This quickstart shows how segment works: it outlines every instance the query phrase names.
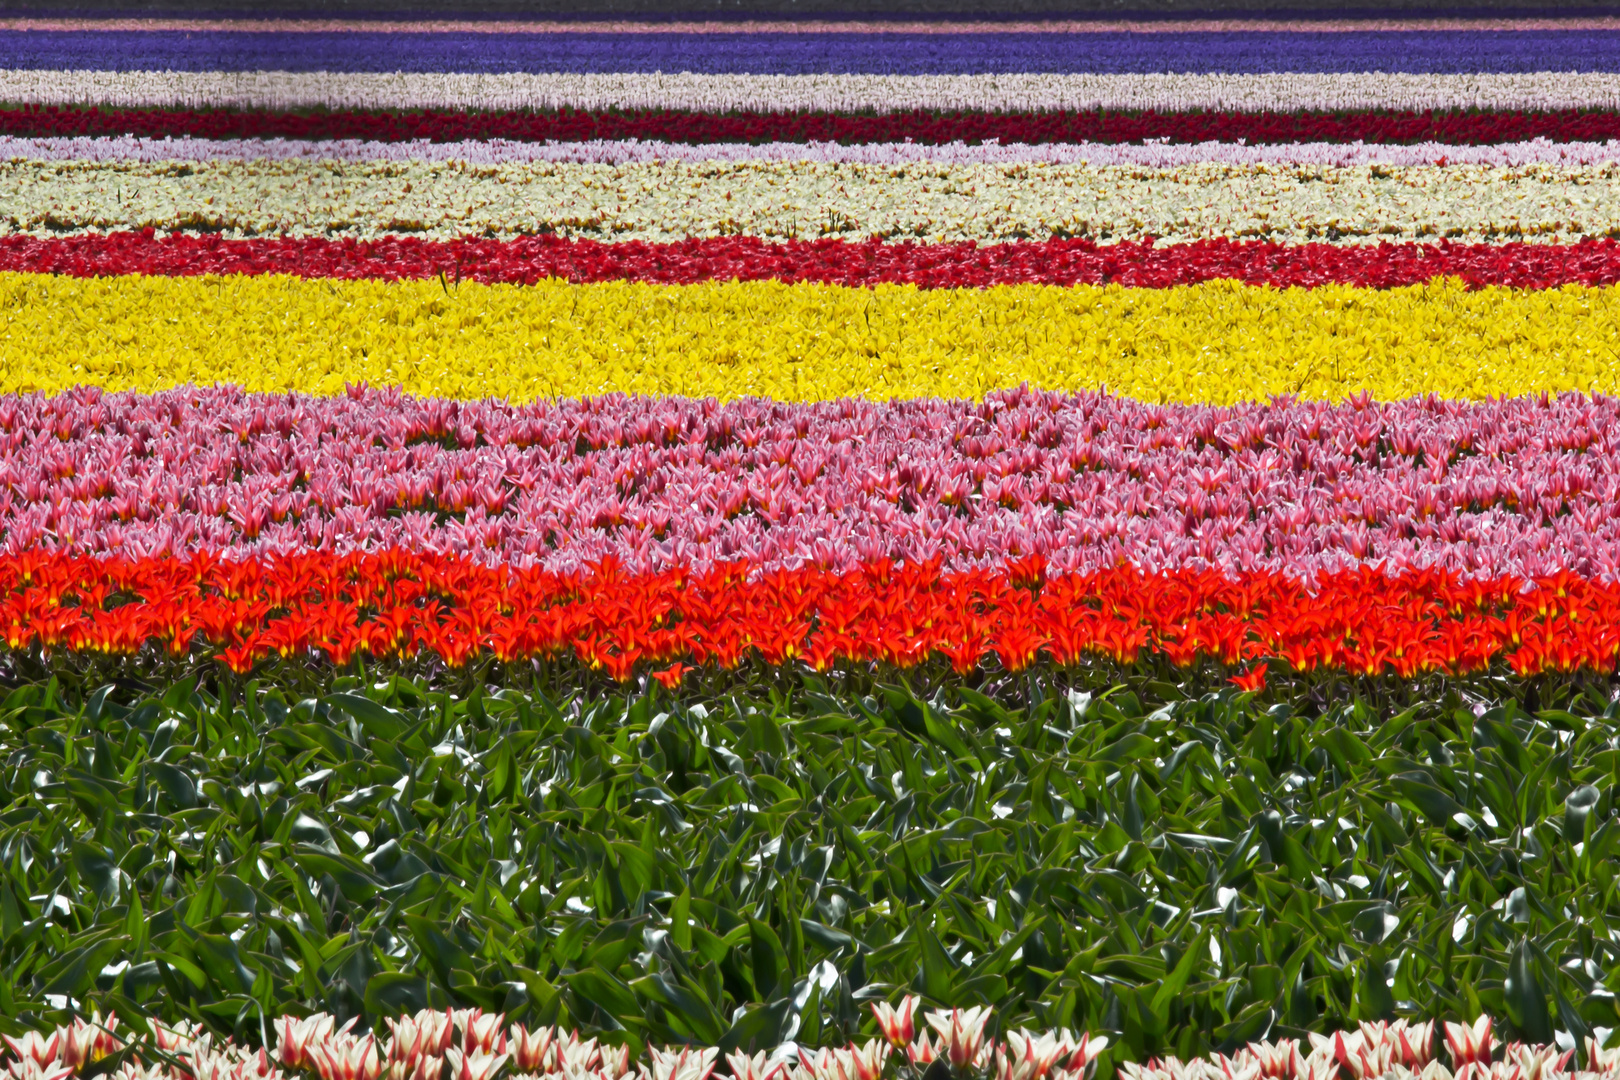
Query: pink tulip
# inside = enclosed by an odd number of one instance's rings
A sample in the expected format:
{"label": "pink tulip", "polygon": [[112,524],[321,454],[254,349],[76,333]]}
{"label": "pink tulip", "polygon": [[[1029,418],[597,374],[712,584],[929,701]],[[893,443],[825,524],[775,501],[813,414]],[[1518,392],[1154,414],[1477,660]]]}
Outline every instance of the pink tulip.
{"label": "pink tulip", "polygon": [[[345,551],[400,546],[569,571],[612,554],[636,571],[728,561],[849,569],[870,559],[939,560],[946,570],[998,565],[1030,553],[1044,556],[1052,573],[1090,571],[1123,559],[1144,569],[1274,570],[1303,578],[1373,562],[1392,570],[1433,567],[1463,575],[1536,577],[1565,569],[1607,580],[1620,576],[1620,401],[1568,396],[1541,401],[1365,403],[1153,408],[1118,398],[1012,391],[984,402],[725,404],[630,399],[524,407],[417,400],[370,390],[340,399],[260,398],[213,388],[182,394],[0,398],[0,520],[6,550],[62,549],[134,556],[207,550],[235,557],[324,545]],[[411,441],[465,426],[488,445],[467,449]]]}

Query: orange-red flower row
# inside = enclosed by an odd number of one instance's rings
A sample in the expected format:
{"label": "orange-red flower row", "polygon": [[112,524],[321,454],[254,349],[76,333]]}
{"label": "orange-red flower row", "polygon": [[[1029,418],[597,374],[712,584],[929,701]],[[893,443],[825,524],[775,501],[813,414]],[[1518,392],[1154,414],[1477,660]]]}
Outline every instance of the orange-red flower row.
{"label": "orange-red flower row", "polygon": [[505,661],[571,656],[620,680],[646,672],[673,686],[690,666],[732,667],[756,658],[775,665],[802,662],[816,668],[876,662],[907,668],[940,657],[964,672],[991,661],[1013,671],[1035,663],[1075,664],[1100,658],[1129,664],[1155,655],[1182,666],[1207,658],[1235,668],[1273,661],[1295,670],[1340,669],[1359,674],[1478,671],[1499,664],[1519,673],[1614,668],[1620,652],[1620,587],[1567,574],[1536,580],[1463,581],[1436,571],[1385,575],[1373,568],[1322,576],[1312,583],[1267,572],[1230,578],[1201,570],[1152,574],[1124,565],[1094,574],[1049,576],[1034,558],[999,571],[942,573],[935,566],[876,563],[850,573],[807,568],[764,571],[743,564],[635,575],[611,561],[574,575],[477,563],[459,557],[390,552],[339,556],[312,552],[232,563],[207,555],[134,561],[36,553],[0,558],[0,627],[10,648],[131,655],[148,648],[213,656],[240,673],[269,657],[320,656],[342,665],[357,655],[389,657],[435,654],[453,667],[489,653]]}

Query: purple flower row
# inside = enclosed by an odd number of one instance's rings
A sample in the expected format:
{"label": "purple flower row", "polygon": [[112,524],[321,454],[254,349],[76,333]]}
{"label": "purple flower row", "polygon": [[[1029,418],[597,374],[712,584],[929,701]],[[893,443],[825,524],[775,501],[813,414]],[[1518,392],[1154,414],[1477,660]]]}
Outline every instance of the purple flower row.
{"label": "purple flower row", "polygon": [[648,21],[629,18],[593,20],[314,18],[51,17],[40,16],[3,19],[0,28],[25,31],[117,31],[201,33],[220,31],[282,33],[313,32],[532,34],[578,33],[761,34],[841,33],[958,35],[964,33],[1101,33],[1164,34],[1225,32],[1266,33],[1284,32],[1341,33],[1436,31],[1453,32],[1620,31],[1620,18],[1609,16],[1572,17],[1555,15],[1540,18],[1430,17],[1257,19],[1249,17],[1158,20],[1148,19],[986,20],[818,19],[730,19]]}
{"label": "purple flower row", "polygon": [[1587,165],[1620,161],[1620,142],[1556,142],[1540,139],[1491,145],[1326,143],[1250,144],[1224,142],[1125,144],[1081,143],[873,143],[797,142],[685,144],[632,139],[532,143],[497,140],[381,142],[358,140],[243,139],[226,141],[197,138],[84,137],[0,138],[0,160],[130,162],[229,160],[296,160],[465,162],[478,165],[530,162],[617,164],[660,161],[692,162],[799,161],[885,165],[928,163],[954,165],[1042,163],[1171,168],[1207,162],[1236,165],[1274,164],[1349,167],[1377,164],[1405,167],[1440,163],[1516,167],[1532,164]]}
{"label": "purple flower row", "polygon": [[1542,30],[1521,31],[1373,31],[1369,32],[1229,31],[1142,34],[1126,33],[965,32],[946,35],[922,33],[487,33],[179,31],[107,30],[0,30],[0,67],[26,69],[224,71],[652,73],[675,72],[778,74],[845,73],[901,74],[1082,73],[1136,74],[1178,72],[1245,74],[1284,72],[1526,73],[1548,71],[1620,72],[1620,33],[1610,30]]}
{"label": "purple flower row", "polygon": [[516,408],[359,390],[343,398],[249,395],[227,387],[139,395],[80,390],[58,397],[0,397],[0,551],[50,550],[143,556],[209,550],[230,554],[402,547],[568,570],[613,554],[639,571],[741,558],[768,566],[845,568],[880,556],[967,569],[1040,553],[1058,570],[1093,570],[1125,560],[1144,569],[1274,570],[1304,576],[1364,564],[1442,568],[1469,576],[1538,575],[1565,569],[1609,581],[1620,576],[1620,399],[1313,403],[1231,407],[1153,406],[1123,398],[1014,391],[976,402],[929,400],[877,404],[856,400],[804,405],[617,397]]}

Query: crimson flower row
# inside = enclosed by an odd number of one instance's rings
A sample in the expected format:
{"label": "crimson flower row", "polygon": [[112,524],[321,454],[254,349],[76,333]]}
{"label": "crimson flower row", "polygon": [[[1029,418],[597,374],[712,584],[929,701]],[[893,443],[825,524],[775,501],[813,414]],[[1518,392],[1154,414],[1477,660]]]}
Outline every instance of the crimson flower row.
{"label": "crimson flower row", "polygon": [[845,573],[814,568],[768,571],[740,563],[635,575],[611,560],[572,574],[482,564],[466,558],[393,551],[349,556],[309,553],[230,562],[209,555],[141,560],[34,553],[0,557],[0,635],[12,650],[133,656],[157,649],[178,656],[205,654],[244,674],[268,658],[435,657],[455,668],[484,655],[515,663],[544,658],[574,659],[621,681],[645,673],[673,686],[693,667],[729,669],[757,658],[772,666],[801,662],[817,670],[876,662],[905,668],[940,659],[966,674],[991,661],[1012,672],[1040,662],[1068,666],[1101,659],[1126,664],[1157,657],[1178,666],[1211,660],[1230,667],[1258,664],[1234,679],[1247,689],[1263,686],[1267,663],[1365,674],[1469,673],[1504,665],[1520,675],[1551,671],[1614,671],[1620,652],[1620,587],[1562,573],[1533,581],[1505,578],[1466,581],[1434,570],[1389,575],[1372,568],[1322,575],[1313,585],[1265,571],[1232,578],[1210,570],[1149,573],[1124,565],[1089,574],[1048,575],[1040,558],[1029,558],[1002,570],[944,573],[935,565],[872,563]]}
{"label": "crimson flower row", "polygon": [[692,143],[838,142],[849,143],[913,142],[939,144],[962,142],[1044,143],[1067,142],[1129,143],[1146,141],[1283,143],[1328,142],[1491,144],[1543,138],[1559,141],[1603,141],[1620,138],[1620,114],[1611,111],[1557,110],[1274,112],[944,112],[912,111],[855,115],[828,112],[694,112],[660,109],[507,111],[422,110],[386,111],[331,109],[301,111],[49,106],[30,105],[0,109],[0,134],[19,136],[192,136],[210,138],[366,139],[379,141],[501,139],[524,141],[566,141],[644,139]]}
{"label": "crimson flower row", "polygon": [[1280,287],[1311,287],[1335,283],[1391,289],[1454,276],[1473,286],[1552,288],[1567,284],[1603,286],[1620,283],[1620,241],[1587,240],[1571,245],[1533,243],[1463,244],[1296,245],[1211,239],[1165,246],[1133,241],[1103,244],[1083,238],[989,244],[819,240],[775,242],[749,236],[724,236],[667,243],[609,242],[544,235],[507,240],[472,238],[441,242],[398,236],[362,241],[315,237],[235,240],[215,236],[155,235],[148,230],[42,239],[24,235],[0,237],[0,270],[86,277],[119,275],[290,274],[306,277],[405,279],[444,276],[451,282],[530,283],[553,277],[580,283],[629,280],[675,285],[728,279],[802,281],[852,286],[898,283],[930,288],[972,288],[1024,283],[1065,285],[1117,283],[1129,287],[1164,288],[1219,279]]}
{"label": "crimson flower row", "polygon": [[615,397],[524,406],[421,398],[359,387],[341,398],[247,394],[232,388],[180,389],[149,396],[80,389],[57,397],[0,397],[0,550],[161,556],[206,551],[238,557],[311,550],[443,552],[564,572],[613,557],[639,572],[729,563],[843,572],[882,558],[968,570],[1040,555],[1062,572],[1099,570],[1123,561],[1142,567],[1274,572],[1300,578],[1374,563],[1392,569],[1438,567],[1466,577],[1540,576],[1564,569],[1603,580],[1620,579],[1620,399],[1415,400],[1397,404],[1296,402],[1230,407],[1148,405],[1128,399],[1019,390],[970,401],[784,403]]}

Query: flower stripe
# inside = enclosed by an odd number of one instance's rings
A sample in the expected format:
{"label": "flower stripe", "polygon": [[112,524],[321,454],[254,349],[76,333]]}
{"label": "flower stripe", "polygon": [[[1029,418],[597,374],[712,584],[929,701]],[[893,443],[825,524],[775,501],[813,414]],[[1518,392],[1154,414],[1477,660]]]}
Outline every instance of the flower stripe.
{"label": "flower stripe", "polygon": [[400,280],[444,277],[453,282],[532,284],[551,277],[581,284],[622,280],[661,284],[690,284],[703,281],[803,281],[849,286],[912,284],[925,288],[975,288],[1012,284],[1101,285],[1160,288],[1226,279],[1257,285],[1312,288],[1331,283],[1379,289],[1421,284],[1443,277],[1456,277],[1471,287],[1553,288],[1569,284],[1596,286],[1620,284],[1620,244],[1613,240],[1584,241],[1576,245],[1415,243],[1368,245],[1301,244],[1201,240],[1171,245],[1128,241],[1104,245],[1088,240],[1017,241],[993,245],[893,243],[828,239],[774,242],[744,235],[663,243],[615,242],[535,236],[506,240],[467,238],[444,242],[392,236],[357,243],[316,237],[235,240],[201,236],[121,232],[45,239],[28,236],[0,237],[0,270],[91,277],[133,274],[170,276],[287,274],[307,278]]}
{"label": "flower stripe", "polygon": [[1039,32],[963,30],[950,34],[818,32],[713,34],[672,32],[548,33],[369,31],[101,30],[0,30],[0,67],[33,69],[212,72],[631,73],[679,72],[797,75],[857,74],[920,75],[1038,73],[1151,74],[1164,72],[1237,74],[1398,72],[1416,74],[1536,73],[1549,71],[1620,72],[1620,33],[1610,30],[1434,30],[1321,33],[1297,31]]}
{"label": "flower stripe", "polygon": [[881,284],[869,289],[762,281],[663,286],[626,282],[574,285],[549,279],[529,286],[446,281],[314,281],[283,276],[74,278],[0,274],[0,390],[57,390],[83,383],[147,391],[186,383],[231,382],[256,390],[338,393],[351,381],[401,386],[414,393],[529,400],[620,391],[721,397],[761,395],[784,401],[937,396],[968,398],[1023,383],[1063,390],[1106,388],[1150,400],[1230,403],[1290,393],[1333,400],[1362,389],[1385,401],[1434,392],[1448,397],[1620,391],[1620,292],[1611,287],[1524,291],[1443,282],[1380,291],[1335,285],[1281,291],[1223,281],[1161,289],[1028,285],[929,290]]}
{"label": "flower stripe", "polygon": [[234,563],[204,557],[127,561],[36,554],[0,557],[0,627],[10,648],[124,655],[155,651],[210,656],[244,674],[265,657],[316,657],[342,666],[356,656],[435,655],[455,668],[486,654],[510,662],[560,655],[624,681],[650,669],[673,684],[691,664],[731,668],[756,656],[771,664],[803,663],[815,669],[876,662],[907,668],[935,660],[967,672],[993,660],[1004,669],[1163,657],[1180,666],[1210,660],[1233,665],[1267,657],[1297,670],[1340,669],[1367,675],[1477,672],[1495,667],[1526,676],[1547,671],[1612,670],[1620,651],[1620,590],[1566,574],[1529,583],[1511,579],[1464,583],[1435,572],[1387,576],[1376,569],[1326,576],[1310,589],[1275,574],[1250,574],[1233,581],[1213,572],[1149,574],[1122,566],[1090,575],[1044,576],[1036,559],[1013,572],[940,573],[930,567],[875,563],[844,574],[809,568],[750,577],[746,565],[723,566],[706,573],[627,574],[612,564],[569,576],[483,565],[464,558],[391,553],[351,556],[305,553]]}
{"label": "flower stripe", "polygon": [[252,558],[273,554],[405,550],[569,572],[610,559],[639,572],[710,568],[736,560],[766,571],[810,565],[844,573],[881,558],[962,571],[1009,566],[1036,555],[1055,572],[1091,574],[1123,563],[1154,571],[1217,570],[1230,576],[1262,571],[1304,580],[1372,565],[1391,571],[1437,570],[1471,580],[1571,572],[1614,583],[1620,570],[1620,400],[1570,397],[1460,403],[1423,399],[1392,405],[1285,402],[1230,408],[1149,405],[1115,397],[1014,391],[977,401],[835,402],[811,405],[633,397],[512,404],[427,399],[358,388],[333,398],[247,394],[236,388],[186,388],[150,396],[78,390],[59,397],[0,397],[0,552]]}
{"label": "flower stripe", "polygon": [[0,230],[55,235],[78,230],[201,229],[235,236],[412,234],[428,239],[546,233],[597,239],[665,241],[742,234],[781,239],[819,236],[978,242],[1074,235],[1103,240],[1188,240],[1226,236],[1291,242],[1405,240],[1445,237],[1462,241],[1530,239],[1560,243],[1620,234],[1620,169],[1612,165],[1445,166],[1187,165],[1174,168],[1034,164],[889,166],[806,162],[646,162],[621,165],[533,162],[483,166],[425,162],[336,162],[250,161],[66,163],[0,162]]}
{"label": "flower stripe", "polygon": [[0,133],[23,137],[140,135],[152,137],[338,139],[383,141],[554,140],[569,142],[634,139],[696,144],[824,141],[849,144],[982,142],[1023,143],[1129,143],[1134,141],[1282,143],[1311,142],[1471,145],[1520,142],[1542,138],[1563,142],[1620,140],[1620,112],[1582,110],[1423,112],[1356,111],[1340,112],[1193,111],[1132,113],[1110,111],[986,112],[897,111],[849,115],[814,110],[701,112],[662,110],[433,110],[404,112],[337,110],[301,112],[30,106],[0,109]]}
{"label": "flower stripe", "polygon": [[1344,33],[1438,31],[1461,32],[1504,31],[1620,31],[1620,19],[1612,16],[1555,17],[1537,18],[1430,17],[1323,19],[1178,19],[1165,21],[1108,19],[979,21],[948,18],[927,21],[830,19],[770,20],[569,21],[388,19],[248,18],[109,17],[87,18],[41,17],[0,18],[0,30],[74,32],[90,31],[304,33],[371,32],[526,34],[584,33],[753,34],[849,33],[922,35],[1067,33],[1162,34],[1247,32]]}
{"label": "flower stripe", "polygon": [[899,112],[910,110],[1053,111],[1076,110],[1208,110],[1273,111],[1503,109],[1548,110],[1620,110],[1620,73],[1564,72],[1458,74],[1358,73],[1166,74],[996,74],[992,75],[495,73],[190,72],[0,68],[0,101],[52,105],[96,104],[114,107],[416,109],[640,109],[786,111],[801,110]]}
{"label": "flower stripe", "polygon": [[132,162],[217,161],[461,162],[474,165],[532,162],[607,164],[777,161],[884,165],[1078,164],[1164,169],[1203,163],[1234,165],[1325,165],[1341,168],[1378,164],[1412,167],[1441,163],[1516,167],[1530,164],[1593,165],[1620,163],[1620,141],[1553,142],[1545,139],[1488,145],[1326,143],[1257,144],[1216,142],[1186,144],[1038,143],[881,143],[795,142],[695,144],[638,139],[528,142],[489,140],[383,142],[372,140],[244,139],[227,141],[189,137],[154,139],[131,136],[108,137],[22,138],[0,135],[0,161]]}

